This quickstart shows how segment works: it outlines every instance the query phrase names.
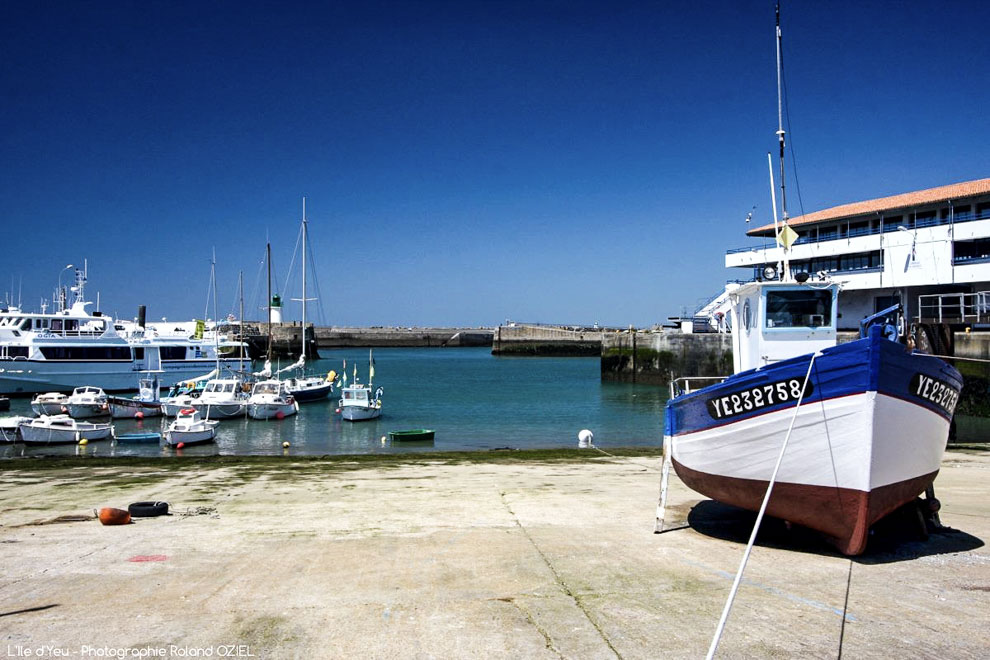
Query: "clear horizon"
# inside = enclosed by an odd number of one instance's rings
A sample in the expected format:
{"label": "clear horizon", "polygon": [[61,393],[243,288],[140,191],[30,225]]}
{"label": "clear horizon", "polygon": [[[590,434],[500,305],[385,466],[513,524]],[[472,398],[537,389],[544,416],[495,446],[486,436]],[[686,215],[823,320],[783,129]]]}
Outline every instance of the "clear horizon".
{"label": "clear horizon", "polygon": [[[6,4],[0,30],[3,140],[0,203],[6,250],[0,273],[0,297],[8,291],[30,311],[52,295],[64,265],[89,262],[88,296],[107,313],[131,319],[143,303],[150,319],[187,320],[213,314],[208,295],[211,255],[216,247],[220,317],[237,310],[237,272],[244,272],[246,319],[262,317],[265,240],[270,237],[278,289],[286,301],[285,320],[299,320],[299,256],[289,273],[306,196],[317,287],[321,301],[307,315],[317,324],[363,326],[493,326],[505,321],[647,326],[688,311],[745,272],[724,269],[724,250],[748,244],[745,219],[754,205],[752,227],[772,222],[765,153],[776,150],[777,113],[773,3],[420,2],[316,3],[212,2],[59,2]],[[990,176],[981,145],[986,141],[990,48],[982,32],[990,9],[982,3],[783,3],[782,12],[788,111],[788,192],[791,216],[836,205]]]}

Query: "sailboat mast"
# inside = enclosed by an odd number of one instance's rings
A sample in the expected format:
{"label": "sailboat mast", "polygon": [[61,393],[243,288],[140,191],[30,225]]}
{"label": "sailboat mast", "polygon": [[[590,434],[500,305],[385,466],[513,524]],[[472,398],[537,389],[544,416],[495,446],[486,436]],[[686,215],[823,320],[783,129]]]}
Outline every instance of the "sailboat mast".
{"label": "sailboat mast", "polygon": [[217,314],[217,288],[215,272],[215,249],[214,247],[211,263],[211,283],[213,298],[213,317],[214,323],[215,359],[217,377],[220,377],[219,346],[219,320]]}
{"label": "sailboat mast", "polygon": [[307,266],[306,262],[307,242],[306,198],[303,196],[302,242],[302,335],[302,357],[305,359],[307,353],[306,348],[306,286]]}
{"label": "sailboat mast", "polygon": [[243,326],[244,322],[243,299],[243,271],[239,271],[239,330],[238,334],[239,348],[239,369],[244,369],[243,360],[244,362],[244,333]]}
{"label": "sailboat mast", "polygon": [[267,331],[268,335],[267,350],[266,357],[269,362],[272,356],[272,308],[271,287],[270,242],[266,244],[267,285]]}

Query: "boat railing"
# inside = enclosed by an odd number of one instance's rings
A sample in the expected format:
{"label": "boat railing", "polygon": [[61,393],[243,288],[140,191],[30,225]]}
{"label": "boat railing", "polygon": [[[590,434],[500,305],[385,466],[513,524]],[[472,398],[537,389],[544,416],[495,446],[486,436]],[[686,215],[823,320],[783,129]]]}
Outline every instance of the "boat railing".
{"label": "boat railing", "polygon": [[669,384],[670,390],[670,399],[693,392],[708,386],[722,382],[728,377],[726,376],[720,376],[708,377],[692,376],[690,377],[683,377],[672,380]]}

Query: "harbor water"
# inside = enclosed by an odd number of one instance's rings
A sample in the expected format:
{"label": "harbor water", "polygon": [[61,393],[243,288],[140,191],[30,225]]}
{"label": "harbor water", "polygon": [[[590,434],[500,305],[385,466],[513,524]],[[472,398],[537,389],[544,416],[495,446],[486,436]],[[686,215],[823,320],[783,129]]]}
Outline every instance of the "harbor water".
{"label": "harbor water", "polygon": [[[282,420],[259,421],[244,418],[219,422],[216,444],[185,447],[182,455],[298,455],[350,454],[576,447],[579,430],[588,429],[594,433],[594,444],[601,447],[661,446],[662,414],[668,388],[654,386],[600,382],[600,358],[513,358],[492,356],[488,348],[376,348],[374,388],[383,387],[383,413],[379,419],[361,422],[342,421],[337,413],[337,391],[326,401],[301,404],[299,414]],[[27,447],[22,444],[0,445],[0,457],[9,458],[47,455],[132,456],[170,456],[176,452],[153,444],[128,444],[105,441],[82,446]],[[340,375],[344,359],[350,381],[356,364],[360,382],[368,382],[368,349],[321,350],[322,359],[308,363],[310,372],[326,374],[332,369]],[[391,442],[388,431],[419,428],[435,429],[435,440],[430,444]],[[114,420],[116,434],[164,430],[163,417],[143,420]],[[10,414],[31,415],[29,398],[13,399]]]}

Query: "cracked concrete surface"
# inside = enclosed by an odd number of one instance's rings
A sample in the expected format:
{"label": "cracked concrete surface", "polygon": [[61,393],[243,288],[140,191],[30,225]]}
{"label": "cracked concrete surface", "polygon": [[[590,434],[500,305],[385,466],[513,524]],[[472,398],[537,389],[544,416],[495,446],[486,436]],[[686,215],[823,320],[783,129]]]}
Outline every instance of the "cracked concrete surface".
{"label": "cracked concrete surface", "polygon": [[[692,526],[658,535],[652,533],[659,486],[659,459],[589,455],[579,461],[450,463],[422,457],[397,465],[338,470],[317,461],[258,466],[196,464],[180,470],[137,467],[4,468],[0,485],[0,649],[11,656],[48,645],[70,652],[88,649],[165,650],[167,658],[197,650],[275,658],[367,657],[372,658],[619,658],[700,657],[706,653],[754,516],[700,498],[672,477],[669,513]],[[851,560],[836,554],[810,534],[768,525],[755,549],[719,650],[719,657],[899,657],[982,658],[990,655],[990,552],[983,543],[990,533],[990,505],[986,497],[990,455],[949,452],[936,484],[944,523],[959,531],[932,536],[927,542],[896,536],[876,543],[868,555]],[[87,517],[95,508],[151,499],[171,501],[174,515],[107,528]]]}

